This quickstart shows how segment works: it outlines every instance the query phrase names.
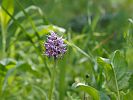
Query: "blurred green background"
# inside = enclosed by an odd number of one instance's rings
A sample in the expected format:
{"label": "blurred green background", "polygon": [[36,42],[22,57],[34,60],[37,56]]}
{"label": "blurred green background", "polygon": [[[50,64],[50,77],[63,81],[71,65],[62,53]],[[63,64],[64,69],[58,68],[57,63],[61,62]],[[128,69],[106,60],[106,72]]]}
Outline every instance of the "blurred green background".
{"label": "blurred green background", "polygon": [[[58,60],[57,65],[57,72],[55,84],[54,95],[53,100],[93,100],[92,98],[88,99],[83,99],[83,93],[76,92],[72,87],[73,82],[85,82],[85,77],[87,73],[89,75],[88,84],[93,87],[102,92],[103,98],[100,100],[116,100],[116,92],[112,90],[107,87],[103,87],[105,80],[100,79],[101,83],[99,81],[98,77],[99,73],[97,59],[99,57],[107,58],[111,59],[112,53],[116,50],[120,50],[122,54],[127,61],[128,65],[126,69],[130,74],[128,78],[124,78],[126,79],[121,82],[129,81],[128,86],[121,90],[122,100],[132,100],[133,78],[133,21],[133,0],[0,0],[0,27],[0,92],[0,100],[47,100],[51,81],[50,78],[53,68],[53,64],[54,62],[52,58],[49,58],[44,55],[44,43],[50,30],[57,32],[57,34],[67,40],[66,43],[68,44],[67,48],[67,52],[62,58]],[[3,44],[4,39],[7,43]]]}

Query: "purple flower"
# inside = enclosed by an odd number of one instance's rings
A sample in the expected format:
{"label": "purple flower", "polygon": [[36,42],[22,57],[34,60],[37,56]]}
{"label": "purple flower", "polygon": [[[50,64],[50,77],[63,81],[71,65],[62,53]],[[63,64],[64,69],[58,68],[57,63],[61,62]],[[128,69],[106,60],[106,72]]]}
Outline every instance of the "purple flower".
{"label": "purple flower", "polygon": [[45,53],[48,57],[52,57],[57,58],[61,57],[67,50],[66,49],[66,44],[64,44],[64,42],[62,38],[63,37],[58,37],[56,33],[52,32],[49,33],[51,33],[47,38],[47,40],[45,44],[44,45],[46,50]]}

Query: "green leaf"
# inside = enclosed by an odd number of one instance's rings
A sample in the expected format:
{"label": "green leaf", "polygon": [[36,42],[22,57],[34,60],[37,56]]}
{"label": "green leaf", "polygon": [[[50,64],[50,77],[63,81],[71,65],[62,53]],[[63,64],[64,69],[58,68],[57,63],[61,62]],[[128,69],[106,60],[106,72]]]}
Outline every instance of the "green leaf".
{"label": "green leaf", "polygon": [[[26,62],[22,61],[20,61],[16,62],[16,64],[14,66],[14,68],[12,68],[8,70],[7,70],[4,80],[2,90],[4,92],[8,84],[8,79],[12,76],[15,71],[17,71],[17,73],[26,72],[27,71],[31,72],[32,70],[30,65]],[[7,66],[7,65],[6,64],[6,66]]]}
{"label": "green leaf", "polygon": [[125,96],[124,94],[123,100],[132,100],[133,98],[133,90],[129,90],[127,94]]}
{"label": "green leaf", "polygon": [[93,100],[100,100],[100,96],[99,91],[92,87],[84,84],[82,83],[74,83],[73,86],[74,87],[80,90],[81,91],[83,91],[87,93],[91,96],[92,96]]}
{"label": "green leaf", "polygon": [[2,59],[0,62],[0,65],[5,66],[9,65],[16,64],[16,61],[14,59],[10,58],[4,58],[6,59]]}
{"label": "green leaf", "polygon": [[0,75],[4,76],[8,70],[9,69],[13,68],[16,63],[16,61],[14,59],[10,58],[6,58],[1,60],[0,61]]}
{"label": "green leaf", "polygon": [[124,75],[127,70],[126,71],[127,67],[127,63],[125,59],[120,53],[119,51],[115,51],[112,58],[111,64],[114,69],[115,70],[117,79],[119,79]]}
{"label": "green leaf", "polygon": [[7,9],[8,12],[12,15],[13,15],[14,9],[14,0],[3,0],[2,5],[2,7],[1,6],[0,9],[0,17],[1,23],[3,27],[6,27],[8,22],[9,22],[10,18],[10,16],[2,9],[3,6],[3,8]]}
{"label": "green leaf", "polygon": [[41,87],[34,85],[31,86],[37,90],[35,91],[37,91],[42,94],[42,98],[45,98],[45,100],[49,100],[48,99],[47,95]]}
{"label": "green leaf", "polygon": [[99,57],[98,59],[97,57],[97,61],[99,65],[100,68],[101,66],[104,70],[104,74],[106,75],[106,79],[107,81],[111,80],[113,74],[112,69],[110,63],[110,59],[106,59],[106,58]]}
{"label": "green leaf", "polygon": [[[6,58],[1,60],[0,61],[0,76],[2,76],[4,78],[10,69],[14,68],[16,63],[16,61],[14,59],[10,58]],[[4,85],[3,89],[4,89],[6,85]],[[1,82],[2,82],[2,81],[1,80]]]}
{"label": "green leaf", "polygon": [[4,67],[4,66],[0,64],[0,76],[5,76],[5,75],[7,71],[6,67]]}
{"label": "green leaf", "polygon": [[120,95],[119,91],[122,90],[126,89],[128,87],[129,83],[129,81],[128,83],[130,76],[131,78],[131,73],[129,73],[127,69],[128,67],[127,63],[124,57],[120,52],[120,50],[119,52],[118,50],[114,52],[112,57],[111,60],[99,57],[97,60],[98,64],[104,68],[104,70],[106,77],[105,75],[106,79],[106,82],[109,89],[113,92],[117,92],[117,96],[121,96]]}
{"label": "green leaf", "polygon": [[67,32],[66,31],[64,28],[54,25],[42,25],[36,28],[39,28],[37,29],[40,35],[41,34],[46,34],[50,32],[51,30],[63,33]]}
{"label": "green leaf", "polygon": [[133,90],[133,72],[129,80],[129,88]]}
{"label": "green leaf", "polygon": [[103,100],[110,100],[109,96],[103,92],[101,90],[100,93],[100,99]]}
{"label": "green leaf", "polygon": [[90,55],[85,52],[73,43],[66,40],[64,41],[70,46],[74,48],[79,52],[88,58],[89,60],[94,61],[93,57],[91,56],[93,55]]}
{"label": "green leaf", "polygon": [[8,79],[14,71],[15,69],[16,68],[11,68],[13,69],[8,70],[4,79],[2,90],[4,92],[6,88],[8,81]]}
{"label": "green leaf", "polygon": [[111,62],[112,67],[114,70],[115,75],[116,73],[116,78],[118,82],[118,86],[119,90],[126,88],[128,85],[128,81],[131,75],[127,70],[128,69],[128,65],[127,62],[124,57],[120,52],[120,50],[119,52],[118,50],[114,52]]}
{"label": "green leaf", "polygon": [[133,19],[129,18],[128,20],[132,25],[133,23]]}
{"label": "green leaf", "polygon": [[[128,67],[127,62],[123,56],[123,55],[120,54],[120,51],[116,50],[118,51],[115,51],[111,59],[111,61],[108,59],[100,57],[97,59],[98,64],[104,67],[104,70],[106,75],[107,83],[109,87],[112,91],[116,91],[116,86],[114,85],[115,81],[117,81],[119,90],[126,88],[128,85],[128,81],[131,75],[127,70]],[[116,80],[115,80],[114,76],[115,77],[116,74]]]}

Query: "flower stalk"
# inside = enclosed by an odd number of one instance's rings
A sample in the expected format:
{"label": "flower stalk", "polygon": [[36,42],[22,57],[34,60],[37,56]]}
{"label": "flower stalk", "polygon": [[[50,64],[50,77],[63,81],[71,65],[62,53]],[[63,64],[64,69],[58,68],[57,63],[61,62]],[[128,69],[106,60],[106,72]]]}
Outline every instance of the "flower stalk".
{"label": "flower stalk", "polygon": [[63,40],[63,38],[58,36],[55,32],[51,31],[50,34],[51,35],[48,35],[47,39],[44,45],[45,47],[45,55],[49,57],[53,57],[54,59],[54,64],[53,71],[51,79],[51,83],[49,93],[49,100],[52,100],[54,89],[56,74],[56,67],[57,59],[61,57],[66,53],[67,49],[66,50],[66,45]]}
{"label": "flower stalk", "polygon": [[54,88],[55,81],[56,73],[56,61],[57,63],[56,58],[54,58],[54,63],[52,76],[51,80],[51,84],[49,94],[49,100],[53,100],[52,99]]}

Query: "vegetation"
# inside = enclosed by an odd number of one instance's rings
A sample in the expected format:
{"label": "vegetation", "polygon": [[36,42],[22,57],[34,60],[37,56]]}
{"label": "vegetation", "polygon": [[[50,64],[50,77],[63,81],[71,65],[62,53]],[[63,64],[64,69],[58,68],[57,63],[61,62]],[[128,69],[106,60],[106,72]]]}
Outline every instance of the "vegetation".
{"label": "vegetation", "polygon": [[[133,98],[133,29],[133,5],[133,0],[2,0],[0,3],[0,100],[132,100]],[[62,45],[66,44],[65,50],[58,59],[59,52],[57,50],[57,56],[49,54],[50,58],[46,53],[47,49],[52,50],[46,46],[47,41],[47,37],[49,36],[51,31],[56,33],[58,36],[63,38],[63,42]],[[61,51],[63,46],[58,45],[57,48],[59,47]],[[62,42],[62,39],[58,40]],[[54,45],[54,43],[50,45]]]}

